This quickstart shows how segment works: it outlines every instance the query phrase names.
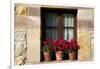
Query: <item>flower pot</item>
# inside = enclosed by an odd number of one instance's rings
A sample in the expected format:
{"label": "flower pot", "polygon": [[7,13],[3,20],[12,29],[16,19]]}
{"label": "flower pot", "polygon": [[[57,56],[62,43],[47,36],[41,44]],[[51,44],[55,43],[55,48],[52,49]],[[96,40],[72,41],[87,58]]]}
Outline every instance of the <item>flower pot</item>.
{"label": "flower pot", "polygon": [[63,51],[57,51],[56,54],[56,60],[58,61],[62,61],[63,59]]}
{"label": "flower pot", "polygon": [[51,59],[50,52],[44,52],[44,58],[46,62],[50,61]]}
{"label": "flower pot", "polygon": [[75,60],[76,56],[76,53],[74,52],[70,52],[69,55],[69,60]]}

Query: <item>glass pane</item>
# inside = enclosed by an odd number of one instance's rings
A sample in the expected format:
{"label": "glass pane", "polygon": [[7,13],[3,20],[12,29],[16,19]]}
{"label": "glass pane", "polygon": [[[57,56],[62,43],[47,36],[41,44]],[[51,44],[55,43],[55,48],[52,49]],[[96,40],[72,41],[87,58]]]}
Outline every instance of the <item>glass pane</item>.
{"label": "glass pane", "polygon": [[46,32],[46,38],[51,38],[52,34],[52,30],[51,29],[47,29]]}
{"label": "glass pane", "polygon": [[68,18],[67,14],[65,15],[64,16],[64,26],[67,27],[68,25]]}
{"label": "glass pane", "polygon": [[64,39],[67,40],[68,40],[68,30],[66,28],[64,34]]}
{"label": "glass pane", "polygon": [[57,27],[57,23],[56,20],[57,14],[55,13],[46,13],[45,17],[46,19],[45,20],[47,28],[48,27]]}
{"label": "glass pane", "polygon": [[54,40],[58,40],[58,31],[55,29],[53,29],[52,32],[52,39]]}
{"label": "glass pane", "polygon": [[58,31],[55,29],[47,29],[46,32],[46,38],[52,38],[52,40],[57,40],[58,38]]}
{"label": "glass pane", "polygon": [[69,36],[68,40],[72,39],[74,36],[74,34],[73,29],[68,29],[68,38]]}
{"label": "glass pane", "polygon": [[64,14],[64,26],[67,27],[73,27],[74,25],[73,15],[71,14]]}
{"label": "glass pane", "polygon": [[65,40],[69,40],[73,38],[74,36],[73,29],[66,29],[65,28],[64,37]]}

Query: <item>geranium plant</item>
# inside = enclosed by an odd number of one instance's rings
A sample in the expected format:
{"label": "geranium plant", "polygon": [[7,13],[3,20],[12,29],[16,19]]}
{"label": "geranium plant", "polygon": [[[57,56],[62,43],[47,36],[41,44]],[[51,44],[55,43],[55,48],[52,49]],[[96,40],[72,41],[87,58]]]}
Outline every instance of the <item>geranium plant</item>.
{"label": "geranium plant", "polygon": [[75,39],[71,39],[70,42],[66,41],[65,48],[65,53],[68,54],[70,52],[77,51],[75,50],[79,49],[78,43]]}
{"label": "geranium plant", "polygon": [[[56,58],[58,61],[61,60],[59,61],[63,60],[63,54],[65,51],[65,54],[69,54],[69,58],[70,60],[74,60],[75,58],[75,54],[77,50],[78,48],[79,50],[78,42],[74,39],[69,40],[71,41],[64,40],[64,38],[60,38],[59,40],[54,40],[54,41],[51,39],[47,39],[43,41],[44,47],[43,45],[42,50],[44,54],[45,59],[47,59],[46,61],[48,61],[50,56],[50,53],[52,57],[52,53],[55,51]],[[49,58],[47,58],[47,57],[48,57]]]}
{"label": "geranium plant", "polygon": [[76,58],[76,52],[78,48],[79,50],[79,47],[77,41],[75,39],[71,39],[69,43],[69,59],[71,60],[75,60]]}
{"label": "geranium plant", "polygon": [[55,40],[53,41],[54,51],[63,51],[64,49],[64,44],[65,40],[63,39],[59,39],[61,40]]}
{"label": "geranium plant", "polygon": [[79,49],[78,43],[75,39],[71,39],[69,43],[69,48],[70,52],[77,51],[75,50]]}
{"label": "geranium plant", "polygon": [[51,56],[52,46],[52,40],[51,39],[47,39],[43,41],[44,46],[42,48],[42,53],[43,51],[45,61],[50,61],[51,60]]}
{"label": "geranium plant", "polygon": [[44,44],[42,48],[42,52],[48,52],[52,50],[53,49],[52,44],[52,39],[47,39],[43,41],[43,45]]}
{"label": "geranium plant", "polygon": [[64,45],[64,50],[65,54],[68,54],[69,52],[69,43],[66,39]]}

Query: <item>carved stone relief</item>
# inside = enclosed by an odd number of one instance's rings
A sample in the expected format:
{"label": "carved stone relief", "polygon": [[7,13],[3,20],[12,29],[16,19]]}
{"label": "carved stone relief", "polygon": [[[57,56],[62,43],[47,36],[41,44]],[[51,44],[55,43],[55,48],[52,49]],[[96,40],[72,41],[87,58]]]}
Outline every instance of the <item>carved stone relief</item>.
{"label": "carved stone relief", "polygon": [[24,31],[15,31],[15,36],[14,34],[15,38],[14,41],[15,41],[14,45],[15,43],[14,47],[15,45],[15,53],[14,51],[15,56],[14,54],[16,64],[24,64],[25,63],[26,55],[27,48],[27,44],[26,39],[27,41],[26,36],[26,32]]}

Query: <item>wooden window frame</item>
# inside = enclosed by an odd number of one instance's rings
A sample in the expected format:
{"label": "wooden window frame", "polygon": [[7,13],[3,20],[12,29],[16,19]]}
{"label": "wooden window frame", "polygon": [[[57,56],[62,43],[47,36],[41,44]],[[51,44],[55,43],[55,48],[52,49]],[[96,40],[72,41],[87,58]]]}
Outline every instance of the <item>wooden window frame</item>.
{"label": "wooden window frame", "polygon": [[[43,45],[43,40],[45,40],[46,36],[45,38],[46,34],[45,36],[45,30],[46,28],[57,29],[56,27],[46,27],[45,21],[45,17],[44,16],[46,12],[54,13],[52,12],[56,13],[61,14],[69,13],[67,14],[73,14],[74,16],[74,27],[62,27],[65,28],[73,28],[74,32],[74,37],[77,41],[77,9],[72,9],[58,8],[51,8],[41,7],[40,11],[41,9],[41,50]],[[60,32],[59,31],[58,38],[59,36],[58,40],[62,34],[62,32],[63,32],[65,31],[59,28],[61,28],[63,24],[59,24],[58,22],[58,26],[60,26],[58,28]],[[64,20],[63,19],[65,18],[61,17],[60,18],[60,22],[65,23],[63,22]],[[42,51],[41,53],[41,57],[43,57]],[[41,61],[45,60],[43,59],[45,58],[41,58]],[[60,16],[60,15],[59,14],[59,16]]]}

